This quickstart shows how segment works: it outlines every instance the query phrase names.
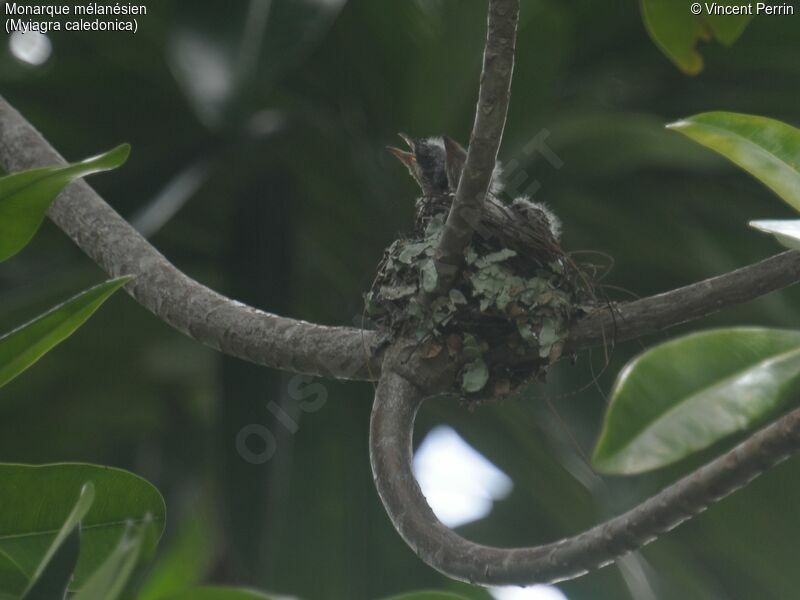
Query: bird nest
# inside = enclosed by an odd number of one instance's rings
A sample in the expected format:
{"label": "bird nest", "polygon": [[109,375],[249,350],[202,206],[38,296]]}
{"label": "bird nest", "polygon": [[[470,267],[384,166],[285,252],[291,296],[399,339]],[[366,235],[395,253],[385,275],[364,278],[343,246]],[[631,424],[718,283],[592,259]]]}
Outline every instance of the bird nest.
{"label": "bird nest", "polygon": [[440,295],[434,256],[465,164],[466,150],[448,137],[416,140],[403,136],[411,151],[389,148],[404,163],[424,194],[416,202],[416,223],[413,233],[394,242],[385,252],[374,283],[366,298],[366,314],[391,340],[398,337],[416,339],[421,356],[432,359],[446,352],[460,368],[452,389],[471,398],[507,395],[532,378],[543,380],[550,365],[559,358],[572,321],[595,306],[592,281],[559,246],[560,222],[547,207],[521,196],[508,203],[502,200],[501,168],[498,162],[479,220],[474,225],[475,235],[464,251],[464,265],[448,292]]}
{"label": "bird nest", "polygon": [[437,274],[433,258],[447,216],[446,212],[431,212],[427,206],[428,217],[418,220],[417,228],[411,235],[397,240],[386,250],[373,286],[366,296],[366,313],[391,339],[399,336],[415,338],[423,357],[433,358],[446,351],[462,367],[453,385],[454,390],[467,397],[507,395],[532,378],[543,380],[549,365],[559,358],[573,319],[592,309],[594,301],[591,285],[577,266],[562,252],[524,254],[511,248],[499,246],[497,239],[476,235],[464,251],[464,266],[453,286],[446,295],[431,296],[437,290]]}

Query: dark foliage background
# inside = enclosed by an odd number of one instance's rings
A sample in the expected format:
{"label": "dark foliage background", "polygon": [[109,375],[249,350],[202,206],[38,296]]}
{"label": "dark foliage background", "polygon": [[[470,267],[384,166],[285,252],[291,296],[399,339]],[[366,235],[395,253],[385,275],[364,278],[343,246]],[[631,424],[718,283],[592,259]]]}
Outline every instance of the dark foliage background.
{"label": "dark foliage background", "polygon": [[[137,34],[52,34],[53,56],[41,68],[22,65],[4,48],[0,57],[1,90],[69,159],[79,159],[128,140],[135,150],[127,166],[92,183],[126,218],[165,206],[156,200],[178,176],[199,188],[184,198],[179,184],[165,195],[183,206],[172,218],[158,210],[152,242],[191,276],[243,301],[286,315],[334,324],[354,322],[382,250],[411,220],[414,185],[383,149],[402,130],[417,136],[445,132],[465,142],[471,125],[484,32],[485,3],[450,0],[281,0],[231,3],[152,1]],[[177,334],[120,294],[70,341],[0,393],[0,454],[5,462],[89,461],[129,468],[156,483],[168,498],[169,526],[163,545],[206,581],[248,584],[309,599],[368,599],[425,586],[457,589],[484,599],[484,592],[452,584],[419,562],[391,529],[373,489],[366,450],[371,384],[324,382],[328,400],[320,411],[299,416],[296,434],[277,421],[268,404],[286,406],[291,376],[222,357]],[[606,252],[617,262],[605,282],[645,296],[740,266],[779,251],[771,240],[747,229],[747,219],[790,215],[770,192],[720,159],[661,127],[675,118],[714,109],[764,114],[800,125],[800,30],[794,17],[757,18],[733,48],[708,47],[706,71],[693,79],[680,74],[647,38],[635,1],[524,0],[516,77],[503,159],[517,162],[516,186],[549,203],[565,221],[565,248]],[[548,386],[537,386],[522,400],[468,412],[440,403],[423,414],[419,433],[442,421],[448,423],[515,480],[514,492],[488,518],[465,527],[464,534],[489,544],[533,544],[569,534],[634,504],[693,467],[690,463],[634,479],[596,478],[583,461],[597,434],[607,392],[622,363],[650,340],[616,346],[596,386],[587,386],[606,361],[603,351],[581,354],[576,366],[560,365]],[[800,464],[796,458],[620,565],[560,586],[570,599],[637,598],[791,598],[800,582],[796,561]],[[55,227],[47,224],[32,246],[0,268],[0,321],[8,327],[103,276]],[[797,326],[797,294],[786,291],[690,327],[737,324]],[[236,434],[250,423],[265,425],[277,438],[277,452],[267,463],[251,466],[236,452]],[[564,164],[558,169],[539,152],[529,157],[522,148],[539,134]]]}

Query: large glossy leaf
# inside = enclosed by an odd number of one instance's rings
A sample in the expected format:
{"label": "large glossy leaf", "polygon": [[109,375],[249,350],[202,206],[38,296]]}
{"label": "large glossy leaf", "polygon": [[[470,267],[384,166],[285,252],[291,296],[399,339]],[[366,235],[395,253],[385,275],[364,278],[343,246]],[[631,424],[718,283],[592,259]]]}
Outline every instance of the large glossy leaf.
{"label": "large glossy leaf", "polygon": [[26,588],[28,583],[28,577],[12,559],[2,552],[0,552],[0,600],[18,600]]}
{"label": "large glossy leaf", "polygon": [[73,573],[78,559],[80,548],[80,527],[75,527],[69,533],[50,558],[41,574],[35,579],[22,596],[20,600],[39,600],[66,599]]}
{"label": "large glossy leaf", "polygon": [[785,123],[764,117],[726,112],[709,112],[694,116],[672,123],[668,127],[721,154],[754,176],[770,188],[791,206],[800,212],[800,130]]}
{"label": "large glossy leaf", "polygon": [[123,593],[138,563],[144,546],[148,538],[148,530],[154,525],[148,516],[144,521],[136,524],[129,522],[118,542],[102,564],[87,580],[72,600],[117,600]]}
{"label": "large glossy leaf", "polygon": [[78,178],[120,167],[126,160],[130,151],[129,145],[121,145],[105,153],[78,163],[60,167],[43,168],[16,173],[0,178],[0,261],[5,260],[17,253],[30,241],[41,224],[50,205],[64,187]]}
{"label": "large glossy leaf", "polygon": [[275,596],[269,596],[255,590],[240,588],[212,587],[202,587],[192,589],[176,594],[163,597],[162,600],[280,600]]}
{"label": "large glossy leaf", "polygon": [[33,575],[22,600],[33,600],[63,597],[66,591],[77,562],[80,545],[79,540],[79,528],[81,520],[85,517],[92,505],[95,497],[93,484],[89,481],[81,489],[76,503],[53,540]]}
{"label": "large glossy leaf", "polygon": [[800,220],[758,220],[749,222],[750,226],[762,232],[773,235],[779,243],[792,250],[800,250]]}
{"label": "large glossy leaf", "polygon": [[[703,58],[698,49],[699,43],[709,41],[714,38],[726,45],[730,45],[738,39],[753,17],[749,15],[717,15],[709,11],[710,3],[699,3],[701,10],[700,14],[695,15],[691,9],[691,5],[698,4],[690,0],[641,0],[641,9],[646,28],[654,42],[674,64],[687,74],[694,75],[702,71],[704,65]],[[740,5],[734,0],[717,0],[716,5]]]}
{"label": "large glossy leaf", "polygon": [[81,533],[81,551],[72,586],[79,587],[105,560],[115,547],[126,528],[126,522],[142,523],[149,514],[154,526],[148,533],[144,546],[145,555],[152,552],[163,529],[165,510],[163,499],[157,490],[145,480],[131,473],[118,469],[82,464],[57,464],[40,466],[14,465],[0,465],[0,553],[6,556],[29,578],[33,576],[74,507],[74,500],[87,481],[94,485],[97,500],[82,520]]}
{"label": "large glossy leaf", "polygon": [[121,277],[103,283],[87,290],[22,326],[0,337],[0,387],[6,384],[39,360],[42,356],[73,333],[118,289],[130,280],[130,277]]}
{"label": "large glossy leaf", "polygon": [[739,328],[707,331],[679,338],[653,348],[633,359],[621,372],[615,385],[601,435],[593,456],[594,465],[601,471],[618,474],[638,473],[668,465],[729,435],[758,423],[795,398],[800,389],[800,332],[774,329]]}

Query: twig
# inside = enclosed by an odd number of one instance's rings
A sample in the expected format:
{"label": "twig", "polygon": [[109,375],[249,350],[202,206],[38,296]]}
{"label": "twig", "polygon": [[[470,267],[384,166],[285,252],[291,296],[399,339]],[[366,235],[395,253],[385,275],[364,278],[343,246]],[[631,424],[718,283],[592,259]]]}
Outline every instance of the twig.
{"label": "twig", "polygon": [[484,55],[479,97],[465,165],[448,217],[434,256],[437,273],[437,293],[448,291],[464,260],[463,251],[469,242],[480,219],[481,209],[490,184],[504,130],[510,97],[510,89],[513,71],[520,0],[490,0],[489,7],[487,39]]}
{"label": "twig", "polygon": [[[800,449],[800,409],[796,409],[753,435],[730,451],[690,474],[629,511],[575,536],[542,546],[504,549],[476,544],[461,537],[440,522],[429,507],[412,472],[412,438],[415,415],[423,400],[423,391],[394,371],[390,362],[384,369],[377,391],[372,415],[370,435],[370,453],[374,479],[384,505],[396,529],[419,557],[432,567],[450,577],[479,585],[527,585],[537,583],[551,583],[581,576],[587,572],[607,565],[624,555],[647,544],[702,511],[710,505],[744,486]],[[386,358],[391,361],[391,351]]]}

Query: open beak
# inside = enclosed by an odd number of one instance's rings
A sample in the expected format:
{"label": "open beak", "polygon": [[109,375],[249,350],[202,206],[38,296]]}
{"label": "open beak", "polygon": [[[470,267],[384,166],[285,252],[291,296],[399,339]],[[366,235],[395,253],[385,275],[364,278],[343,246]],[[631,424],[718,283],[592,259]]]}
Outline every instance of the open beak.
{"label": "open beak", "polygon": [[401,132],[397,135],[402,138],[410,150],[411,148],[412,152],[415,148],[415,144],[412,138],[408,135],[404,133]]}
{"label": "open beak", "polygon": [[404,164],[407,168],[412,169],[417,160],[414,151],[414,143],[411,137],[401,132],[399,135],[411,150],[410,152],[394,147],[387,147],[388,151]]}

